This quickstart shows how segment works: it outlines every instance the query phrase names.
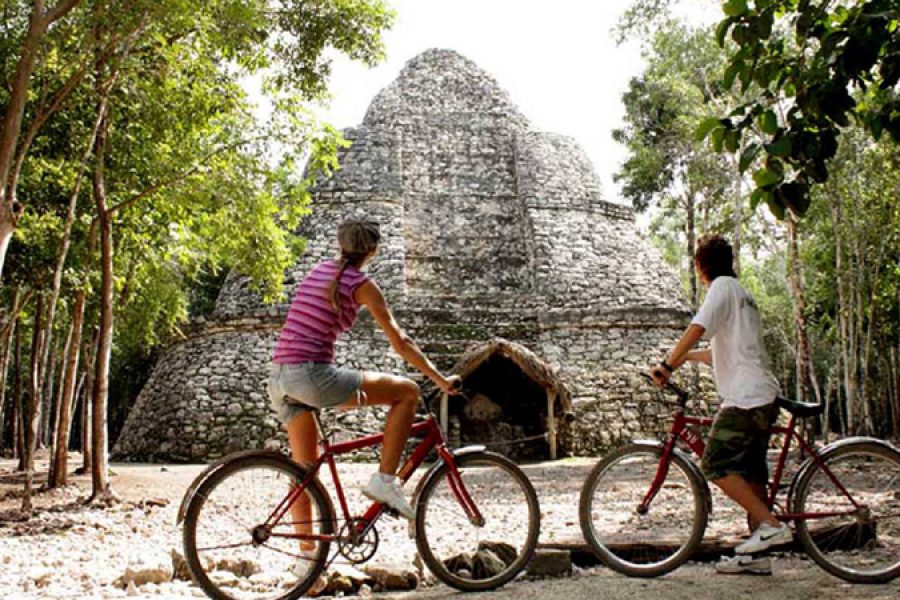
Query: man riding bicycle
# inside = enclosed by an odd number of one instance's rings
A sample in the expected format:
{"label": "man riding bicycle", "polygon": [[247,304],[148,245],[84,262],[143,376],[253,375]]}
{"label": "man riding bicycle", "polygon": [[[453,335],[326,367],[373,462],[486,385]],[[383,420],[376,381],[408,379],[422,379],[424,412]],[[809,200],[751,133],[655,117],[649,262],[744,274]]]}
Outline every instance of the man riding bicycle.
{"label": "man riding bicycle", "polygon": [[[660,388],[665,385],[673,372],[688,360],[712,365],[716,389],[723,402],[713,424],[701,464],[704,475],[747,511],[753,531],[750,538],[735,548],[736,557],[723,559],[715,566],[719,573],[771,574],[771,558],[752,556],[792,540],[791,530],[775,518],[765,502],[768,471],[766,459],[770,426],[778,413],[774,403],[779,391],[778,382],[770,371],[768,357],[762,341],[759,312],[754,299],[740,284],[734,271],[732,247],[719,235],[706,235],[699,240],[694,259],[699,278],[708,288],[706,299],[679,341],[664,360],[651,370],[651,376]],[[700,339],[710,340],[710,349],[692,349]]]}

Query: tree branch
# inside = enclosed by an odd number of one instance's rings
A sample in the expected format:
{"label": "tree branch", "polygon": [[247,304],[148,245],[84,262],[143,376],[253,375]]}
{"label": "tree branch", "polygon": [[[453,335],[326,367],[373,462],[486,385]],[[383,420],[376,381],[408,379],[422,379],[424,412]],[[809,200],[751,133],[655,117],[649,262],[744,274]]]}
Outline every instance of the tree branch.
{"label": "tree branch", "polygon": [[80,3],[80,0],[61,0],[53,7],[45,12],[43,17],[46,27],[63,17],[73,9]]}
{"label": "tree branch", "polygon": [[253,141],[253,139],[245,139],[221,147],[209,153],[205,156],[192,167],[168,179],[156,183],[127,199],[111,207],[107,211],[107,215],[111,216],[122,209],[127,208],[165,187],[171,186],[180,182],[197,172],[200,168],[204,166],[213,158],[223,153],[247,144]]}

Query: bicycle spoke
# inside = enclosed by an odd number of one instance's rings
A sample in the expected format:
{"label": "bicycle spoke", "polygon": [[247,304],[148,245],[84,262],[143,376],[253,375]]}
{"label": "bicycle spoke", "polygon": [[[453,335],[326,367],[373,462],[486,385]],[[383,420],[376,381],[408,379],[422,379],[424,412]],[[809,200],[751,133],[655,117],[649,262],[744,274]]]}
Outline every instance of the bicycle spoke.
{"label": "bicycle spoke", "polygon": [[207,547],[198,547],[196,552],[205,552],[209,551],[226,549],[230,549],[247,546],[252,546],[253,544],[252,540],[250,541],[230,544],[226,544],[217,546]]}

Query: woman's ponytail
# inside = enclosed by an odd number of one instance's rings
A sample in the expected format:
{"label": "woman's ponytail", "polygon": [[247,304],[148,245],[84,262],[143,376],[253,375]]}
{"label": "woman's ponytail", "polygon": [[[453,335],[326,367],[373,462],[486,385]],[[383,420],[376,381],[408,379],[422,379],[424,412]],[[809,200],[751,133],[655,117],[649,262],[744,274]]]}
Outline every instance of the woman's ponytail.
{"label": "woman's ponytail", "polygon": [[343,274],[350,262],[348,258],[342,255],[338,271],[331,283],[328,290],[328,296],[332,307],[336,312],[340,312],[340,281],[343,275]]}
{"label": "woman's ponytail", "polygon": [[380,229],[376,222],[368,220],[351,219],[342,223],[338,229],[338,241],[341,251],[341,256],[338,272],[328,288],[328,296],[331,306],[336,312],[340,312],[340,281],[347,267],[351,265],[359,269],[370,254],[375,251],[381,238]]}

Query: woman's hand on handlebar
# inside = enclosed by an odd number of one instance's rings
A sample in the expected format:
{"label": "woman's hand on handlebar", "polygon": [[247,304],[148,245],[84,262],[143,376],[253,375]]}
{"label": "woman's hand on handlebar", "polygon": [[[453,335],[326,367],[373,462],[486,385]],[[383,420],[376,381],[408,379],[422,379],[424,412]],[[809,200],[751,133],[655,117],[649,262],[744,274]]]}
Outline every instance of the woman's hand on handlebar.
{"label": "woman's hand on handlebar", "polygon": [[442,378],[442,381],[436,382],[439,388],[445,393],[449,395],[456,395],[460,393],[462,389],[462,379],[457,375],[451,375],[451,376]]}

